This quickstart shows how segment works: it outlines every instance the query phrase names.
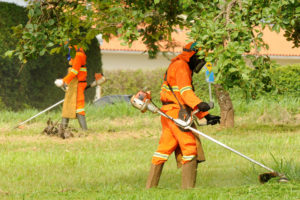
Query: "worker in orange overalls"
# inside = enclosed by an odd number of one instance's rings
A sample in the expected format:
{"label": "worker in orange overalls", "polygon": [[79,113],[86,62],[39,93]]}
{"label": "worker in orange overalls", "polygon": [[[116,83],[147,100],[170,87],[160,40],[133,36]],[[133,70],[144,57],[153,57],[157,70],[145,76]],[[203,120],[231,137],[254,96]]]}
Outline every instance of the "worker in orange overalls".
{"label": "worker in orange overalls", "polygon": [[[196,54],[196,43],[188,43],[185,47],[180,55],[172,59],[164,77],[164,81],[161,88],[160,98],[163,105],[161,110],[173,118],[187,119],[193,110],[200,109],[196,116],[200,119],[204,117],[206,118],[208,124],[214,125],[215,124],[220,123],[220,117],[212,115],[207,112],[210,108],[207,102],[203,102],[195,95],[192,83],[192,78],[193,72],[198,73],[205,64],[206,63],[204,59],[200,59]],[[152,163],[146,186],[146,188],[157,187],[162,170],[164,164],[173,151],[175,151],[178,167],[182,167],[182,189],[193,188],[195,185],[196,179],[197,163],[205,160],[203,150],[199,138],[194,136],[192,132],[188,130],[184,130],[180,128],[171,120],[162,116],[161,119],[162,129],[162,133],[157,150],[152,157]]]}
{"label": "worker in orange overalls", "polygon": [[58,79],[54,82],[58,87],[67,86],[67,90],[65,96],[65,100],[63,105],[62,118],[62,127],[65,128],[67,127],[70,118],[77,118],[81,128],[84,130],[87,130],[87,127],[85,115],[85,100],[84,91],[87,85],[86,79],[87,79],[86,57],[86,55],[83,49],[79,48],[75,45],[76,53],[74,58],[71,58],[70,51],[71,47],[69,47],[69,52],[68,57],[69,63],[72,67],[69,68],[68,73],[63,79]]}

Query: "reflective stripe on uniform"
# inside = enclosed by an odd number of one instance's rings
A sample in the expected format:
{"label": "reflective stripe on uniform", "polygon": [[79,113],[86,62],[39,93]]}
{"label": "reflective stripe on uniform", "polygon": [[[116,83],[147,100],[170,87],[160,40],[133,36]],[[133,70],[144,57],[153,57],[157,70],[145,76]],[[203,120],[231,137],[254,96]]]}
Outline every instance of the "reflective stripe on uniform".
{"label": "reflective stripe on uniform", "polygon": [[184,154],[182,157],[183,160],[187,161],[194,160],[192,159],[196,156],[195,155],[185,156]]}
{"label": "reflective stripe on uniform", "polygon": [[153,156],[153,157],[157,157],[167,160],[169,156],[170,155],[164,154],[160,154],[162,153],[155,152]]}
{"label": "reflective stripe on uniform", "polygon": [[188,90],[192,90],[192,86],[187,86],[180,89],[180,93],[182,96],[183,92],[184,92]]}
{"label": "reflective stripe on uniform", "polygon": [[84,71],[87,72],[87,68],[85,68],[81,67],[80,70],[80,71]]}
{"label": "reflective stripe on uniform", "polygon": [[70,71],[76,75],[78,74],[78,71],[72,68],[71,69]]}
{"label": "reflective stripe on uniform", "polygon": [[78,109],[77,108],[76,113],[85,112],[85,109],[83,107],[82,109]]}
{"label": "reflective stripe on uniform", "polygon": [[[171,91],[168,85],[164,84],[163,84],[161,88],[162,89],[164,89],[168,91]],[[172,86],[172,90],[175,91],[179,92],[179,90],[178,86]]]}

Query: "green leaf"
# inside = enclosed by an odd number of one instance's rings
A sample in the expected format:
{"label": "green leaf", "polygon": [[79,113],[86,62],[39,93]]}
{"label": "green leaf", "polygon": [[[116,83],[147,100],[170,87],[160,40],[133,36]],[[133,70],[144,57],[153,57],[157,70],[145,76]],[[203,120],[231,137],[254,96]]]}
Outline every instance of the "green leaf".
{"label": "green leaf", "polygon": [[280,31],[280,25],[279,24],[275,24],[272,28],[272,30],[276,31],[278,34]]}
{"label": "green leaf", "polygon": [[52,19],[51,18],[48,22],[48,23],[50,26],[54,24],[56,22]]}
{"label": "green leaf", "polygon": [[59,53],[60,51],[60,47],[55,47],[57,48],[54,48],[50,50],[50,54]]}
{"label": "green leaf", "polygon": [[13,50],[8,50],[10,51],[6,51],[4,55],[6,57],[12,57],[12,55],[13,55],[15,51]]}
{"label": "green leaf", "polygon": [[47,49],[42,49],[39,54],[41,56],[43,56],[45,54],[46,50]]}
{"label": "green leaf", "polygon": [[30,9],[28,13],[28,17],[29,19],[33,17],[34,15],[34,10],[32,9]]}
{"label": "green leaf", "polygon": [[52,42],[48,42],[50,43],[47,43],[46,47],[50,47],[54,46],[54,43]]}

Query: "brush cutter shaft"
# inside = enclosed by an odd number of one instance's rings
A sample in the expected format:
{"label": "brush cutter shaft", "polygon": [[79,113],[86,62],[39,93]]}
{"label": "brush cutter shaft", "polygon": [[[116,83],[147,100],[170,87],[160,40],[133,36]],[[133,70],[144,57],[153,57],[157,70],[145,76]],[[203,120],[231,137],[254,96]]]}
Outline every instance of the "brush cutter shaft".
{"label": "brush cutter shaft", "polygon": [[17,125],[17,127],[18,127],[33,119],[49,110],[64,102],[64,99],[60,101],[49,107],[35,115],[24,121]]}
{"label": "brush cutter shaft", "polygon": [[[64,99],[62,99],[62,100],[49,107],[33,116],[17,125],[15,128],[17,128],[22,125],[33,119],[46,112],[59,105],[64,102]],[[85,90],[89,88],[94,87],[89,84],[85,89]]]}
{"label": "brush cutter shaft", "polygon": [[276,171],[272,169],[253,159],[243,154],[228,146],[207,135],[194,128],[193,128],[189,125],[183,124],[177,122],[177,119],[175,119],[170,116],[159,110],[158,113],[163,116],[175,122],[175,123],[183,128],[188,129],[194,133],[195,133],[206,138],[207,139],[225,148],[250,161],[251,162],[256,164],[262,167],[271,172],[275,172]]}
{"label": "brush cutter shaft", "polygon": [[207,135],[203,133],[196,129],[189,126],[189,127],[186,128],[190,130],[193,132],[206,138],[207,139],[208,139],[225,148],[248,160],[251,162],[256,164],[272,172],[274,172],[276,171],[272,169],[253,159],[243,154],[228,146],[222,143]]}

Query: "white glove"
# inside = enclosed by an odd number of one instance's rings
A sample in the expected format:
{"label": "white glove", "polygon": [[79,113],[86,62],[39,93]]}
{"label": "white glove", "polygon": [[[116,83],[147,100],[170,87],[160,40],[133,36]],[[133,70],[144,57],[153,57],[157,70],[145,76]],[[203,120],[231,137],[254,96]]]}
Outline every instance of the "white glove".
{"label": "white glove", "polygon": [[65,84],[64,83],[62,79],[56,79],[55,82],[54,82],[57,87],[61,87]]}

